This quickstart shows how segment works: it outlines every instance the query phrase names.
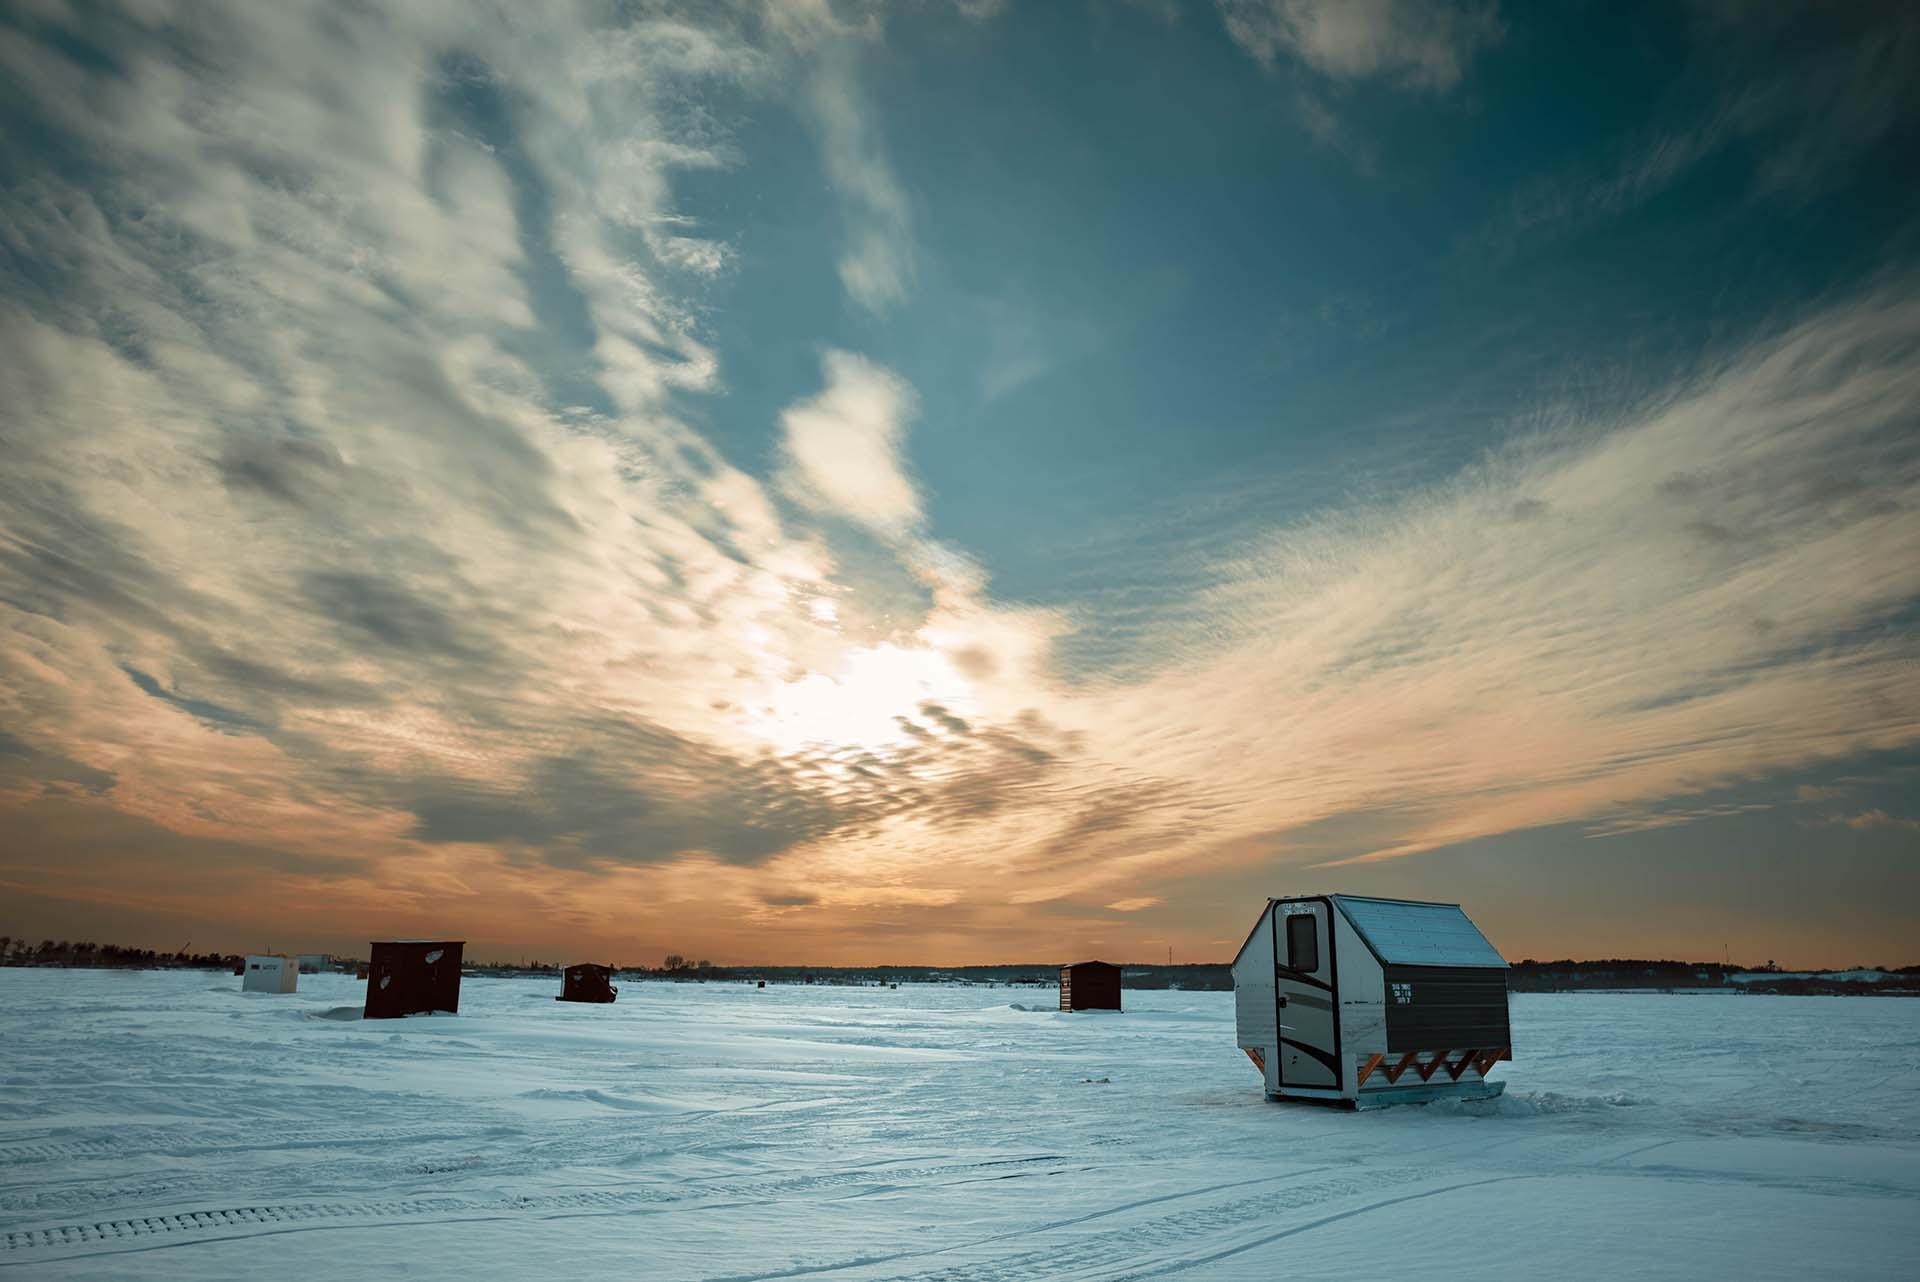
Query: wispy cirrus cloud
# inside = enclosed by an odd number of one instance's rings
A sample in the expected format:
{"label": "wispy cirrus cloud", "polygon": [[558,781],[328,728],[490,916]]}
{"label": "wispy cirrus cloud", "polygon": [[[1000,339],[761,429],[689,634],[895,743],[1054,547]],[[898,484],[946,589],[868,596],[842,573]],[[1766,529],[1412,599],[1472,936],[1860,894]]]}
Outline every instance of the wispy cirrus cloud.
{"label": "wispy cirrus cloud", "polygon": [[898,537],[911,531],[922,520],[919,493],[907,474],[902,454],[905,432],[918,406],[915,391],[896,375],[852,353],[831,350],[823,355],[825,386],[818,395],[789,407],[781,416],[788,488],[802,504],[862,523],[884,537]]}
{"label": "wispy cirrus cloud", "polygon": [[[1920,340],[1920,311],[1892,284],[1736,354],[1618,420],[1548,425],[1436,489],[1252,538],[1211,590],[1186,605],[1191,627],[1162,628],[1152,644],[1179,656],[1155,674],[1105,696],[1098,722],[1139,748],[1133,763],[1159,777],[1203,782],[1212,835],[1270,833],[1248,851],[1287,851],[1289,834],[1349,813],[1376,815],[1341,849],[1312,844],[1322,864],[1395,858],[1512,829],[1580,820],[1618,828],[1623,805],[1664,825],[1693,811],[1649,804],[1803,764],[1914,743],[1920,706],[1903,673],[1915,650],[1911,634],[1889,624],[1920,595],[1920,446],[1895,426],[1920,377],[1908,357]],[[1204,837],[1137,860],[1131,878],[1162,855],[1175,867]]]}
{"label": "wispy cirrus cloud", "polygon": [[1439,94],[1455,89],[1478,51],[1499,44],[1506,32],[1495,4],[1457,4],[1442,0],[1216,0],[1221,19],[1232,40],[1271,73],[1290,63],[1306,68],[1313,76],[1297,78],[1293,97],[1301,126],[1318,144],[1345,156],[1361,173],[1371,176],[1379,170],[1376,148],[1337,113],[1325,89],[1338,93],[1361,81],[1379,80],[1407,92]]}
{"label": "wispy cirrus cloud", "polygon": [[1776,66],[1713,84],[1709,106],[1679,124],[1667,119],[1617,144],[1601,162],[1534,176],[1521,183],[1466,245],[1483,251],[1505,253],[1617,218],[1654,202],[1713,162],[1737,158],[1750,198],[1798,203],[1818,196],[1829,179],[1846,173],[1912,114],[1916,100],[1915,67],[1920,65],[1920,18],[1907,10],[1837,13],[1837,31],[1820,31],[1817,41],[1785,29],[1795,21],[1809,21],[1809,14],[1783,10],[1704,24],[1699,37],[1740,68],[1756,49],[1771,55],[1783,44],[1804,43],[1805,51],[1784,71]]}
{"label": "wispy cirrus cloud", "polygon": [[[864,100],[857,69],[861,49],[882,36],[882,13],[857,7],[845,17],[825,0],[801,0],[797,3],[771,5],[766,12],[771,26],[783,36],[804,66],[801,99],[814,129],[825,171],[842,205],[848,225],[846,246],[836,266],[848,297],[865,310],[878,314],[901,302],[908,295],[914,270],[911,202],[895,176],[884,149],[874,113]],[[965,15],[979,21],[994,15],[990,8]]]}
{"label": "wispy cirrus cloud", "polygon": [[1684,825],[1710,819],[1725,818],[1772,809],[1771,803],[1750,803],[1738,804],[1725,803],[1713,805],[1690,807],[1668,810],[1631,811],[1604,817],[1588,826],[1586,832],[1589,837],[1612,837]]}
{"label": "wispy cirrus cloud", "polygon": [[1837,815],[1829,817],[1829,822],[1857,830],[1890,829],[1914,831],[1920,831],[1920,818],[1911,818],[1892,815],[1885,810],[1876,808],[1851,815]]}
{"label": "wispy cirrus cloud", "polygon": [[838,266],[843,286],[854,301],[869,311],[880,312],[906,298],[913,276],[912,216],[909,201],[873,139],[870,113],[859,104],[844,73],[828,73],[817,80],[809,94],[822,136],[822,150],[829,172],[848,209],[851,223],[850,243]]}
{"label": "wispy cirrus cloud", "polygon": [[1284,56],[1296,58],[1324,76],[1340,81],[1382,76],[1402,88],[1443,92],[1456,86],[1476,51],[1498,43],[1506,33],[1495,4],[1454,4],[1441,0],[1218,0],[1222,18],[1233,40],[1269,69]]}

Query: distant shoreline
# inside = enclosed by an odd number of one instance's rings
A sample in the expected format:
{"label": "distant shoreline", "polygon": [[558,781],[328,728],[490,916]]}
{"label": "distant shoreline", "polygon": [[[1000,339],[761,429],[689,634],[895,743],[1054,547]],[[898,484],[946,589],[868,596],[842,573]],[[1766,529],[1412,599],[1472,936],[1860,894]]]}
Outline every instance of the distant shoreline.
{"label": "distant shoreline", "polygon": [[[1510,965],[1507,982],[1511,993],[1723,993],[1824,996],[1920,997],[1920,967],[1812,971],[1754,970],[1720,964],[1627,960],[1537,962],[1530,959]],[[935,967],[931,966],[703,966],[615,968],[621,982],[706,983],[762,983],[781,986],[884,987],[917,984],[1053,989],[1058,983],[1057,964],[1031,963],[988,966]],[[176,959],[104,948],[93,955],[8,957],[1,965],[13,969],[177,970],[236,973],[241,957],[204,954]],[[1121,963],[1125,990],[1233,991],[1231,967],[1220,962],[1177,965]],[[469,978],[558,978],[561,966],[537,961],[531,964],[469,963],[462,972]],[[362,963],[358,959],[329,956],[323,970],[352,974]]]}

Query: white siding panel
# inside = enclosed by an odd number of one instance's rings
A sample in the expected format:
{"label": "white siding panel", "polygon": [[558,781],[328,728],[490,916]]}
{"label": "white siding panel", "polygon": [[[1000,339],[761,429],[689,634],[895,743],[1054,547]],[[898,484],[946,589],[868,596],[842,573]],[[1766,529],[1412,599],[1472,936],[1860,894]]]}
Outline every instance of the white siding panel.
{"label": "white siding panel", "polygon": [[1270,905],[1262,913],[1260,925],[1252,934],[1234,967],[1237,1043],[1243,1047],[1274,1048],[1279,1044],[1276,1018],[1272,932],[1266,920]]}
{"label": "white siding panel", "polygon": [[1343,1087],[1350,1093],[1357,1088],[1357,1067],[1368,1055],[1386,1048],[1384,971],[1344,912],[1335,915],[1339,961],[1339,1006],[1341,1023]]}

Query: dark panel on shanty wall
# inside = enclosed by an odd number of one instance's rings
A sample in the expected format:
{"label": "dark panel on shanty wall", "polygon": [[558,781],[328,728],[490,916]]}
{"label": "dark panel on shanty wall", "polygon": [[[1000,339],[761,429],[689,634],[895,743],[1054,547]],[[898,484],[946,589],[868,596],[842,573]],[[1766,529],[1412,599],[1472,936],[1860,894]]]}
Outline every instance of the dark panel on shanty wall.
{"label": "dark panel on shanty wall", "polygon": [[596,964],[578,964],[565,969],[563,980],[563,992],[556,1000],[575,1002],[608,1003],[615,1001],[617,991],[612,984],[612,967]]}
{"label": "dark panel on shanty wall", "polygon": [[1060,1009],[1066,1011],[1097,1009],[1121,1010],[1121,972],[1118,966],[1104,962],[1092,961],[1063,966],[1060,971]]}
{"label": "dark panel on shanty wall", "polygon": [[456,1013],[458,1009],[463,941],[393,941],[372,943],[364,1018],[394,1018],[418,1013],[441,1012]]}
{"label": "dark panel on shanty wall", "polygon": [[1495,1049],[1511,1047],[1506,972],[1501,968],[1393,966],[1385,966],[1387,1047],[1390,1052]]}

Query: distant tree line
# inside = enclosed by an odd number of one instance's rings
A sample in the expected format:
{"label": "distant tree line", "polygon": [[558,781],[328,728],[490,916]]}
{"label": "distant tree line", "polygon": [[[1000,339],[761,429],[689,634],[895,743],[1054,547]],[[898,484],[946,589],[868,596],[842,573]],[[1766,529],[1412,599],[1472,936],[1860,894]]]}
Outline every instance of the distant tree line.
{"label": "distant tree line", "polygon": [[1725,983],[1727,974],[1746,971],[1747,967],[1710,963],[1692,963],[1669,960],[1625,959],[1576,960],[1567,959],[1543,962],[1527,959],[1512,964],[1507,975],[1510,991],[1561,991],[1584,988],[1663,988],[1717,986]]}
{"label": "distant tree line", "polygon": [[[716,966],[705,960],[692,961],[678,954],[668,954],[660,968],[626,968],[621,972],[628,978],[658,978],[679,981],[764,981],[771,983],[838,985],[893,985],[909,983],[953,983],[991,985],[1050,986],[1057,984],[1060,962],[941,967],[916,965],[834,966]],[[1192,991],[1232,990],[1231,968],[1223,964],[1141,964],[1122,964],[1122,987],[1129,989],[1178,989]]]}
{"label": "distant tree line", "polygon": [[239,955],[218,953],[159,952],[155,950],[92,942],[45,939],[36,943],[29,939],[0,936],[0,965],[15,966],[106,968],[190,968],[231,970],[243,963]]}
{"label": "distant tree line", "polygon": [[[1898,968],[1858,967],[1891,977],[1883,981],[1838,978],[1833,974],[1784,975],[1772,960],[1759,968],[1719,963],[1637,959],[1624,959],[1535,961],[1527,958],[1510,966],[1507,978],[1511,992],[1551,992],[1634,989],[1657,990],[1729,987],[1752,993],[1808,994],[1868,994],[1905,995],[1913,991],[1913,985],[1895,977],[1913,976],[1920,982],[1920,965]],[[1731,975],[1751,976],[1759,973],[1769,978],[1732,980]]]}

